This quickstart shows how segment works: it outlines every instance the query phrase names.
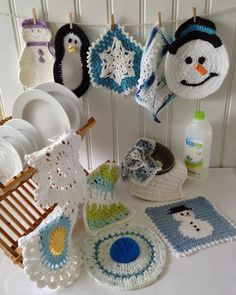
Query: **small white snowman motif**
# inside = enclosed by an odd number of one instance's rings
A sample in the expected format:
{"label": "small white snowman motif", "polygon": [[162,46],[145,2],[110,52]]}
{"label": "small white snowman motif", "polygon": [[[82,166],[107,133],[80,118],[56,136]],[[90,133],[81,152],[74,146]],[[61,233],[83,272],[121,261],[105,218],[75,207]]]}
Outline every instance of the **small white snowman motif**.
{"label": "small white snowman motif", "polygon": [[32,19],[22,21],[22,35],[23,39],[26,43],[26,46],[21,56],[20,61],[20,69],[19,78],[22,84],[27,87],[33,87],[40,83],[53,81],[53,68],[55,57],[54,59],[53,49],[50,43],[51,37],[51,33],[47,26],[45,22],[41,20],[37,20],[36,24],[34,24]]}
{"label": "small white snowman motif", "polygon": [[199,239],[207,237],[211,235],[212,235],[214,229],[213,228],[211,224],[207,221],[200,219],[195,218],[195,215],[191,208],[189,208],[184,205],[180,206],[179,206],[171,208],[169,214],[171,214],[174,220],[175,220],[181,223],[180,224],[178,228],[178,231],[185,237],[193,239]]}

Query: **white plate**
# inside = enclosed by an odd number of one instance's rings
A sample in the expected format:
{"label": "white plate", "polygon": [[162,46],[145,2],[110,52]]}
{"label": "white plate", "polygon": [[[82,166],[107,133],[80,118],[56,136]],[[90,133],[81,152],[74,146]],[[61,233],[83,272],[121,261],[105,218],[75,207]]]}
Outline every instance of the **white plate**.
{"label": "white plate", "polygon": [[33,125],[26,121],[21,119],[10,119],[12,120],[8,120],[4,125],[5,126],[9,126],[14,128],[21,132],[33,145],[34,147],[34,151],[37,151],[41,149],[46,146],[46,144],[38,131]]}
{"label": "white plate", "polygon": [[74,130],[78,130],[78,129],[86,124],[86,120],[85,111],[83,105],[82,99],[78,99],[74,93],[70,90],[64,86],[58,83],[49,82],[47,83],[43,83],[36,86],[35,89],[39,89],[44,91],[55,97],[62,105],[66,110],[71,123],[71,125]]}
{"label": "white plate", "polygon": [[23,167],[21,158],[16,149],[6,140],[2,138],[0,138],[0,182],[5,183],[8,181],[13,177],[22,171]]}
{"label": "white plate", "polygon": [[32,144],[29,141],[21,132],[14,128],[9,126],[0,126],[0,138],[2,138],[9,142],[17,151],[21,158],[23,164],[24,166],[25,162],[24,158],[26,154],[32,154],[30,153],[34,152],[34,148]]}
{"label": "white plate", "polygon": [[26,120],[30,123],[36,128],[47,143],[51,143],[52,140],[55,140],[65,132],[69,132],[71,128],[68,116],[62,106],[57,101],[54,97],[47,93],[43,91],[37,89],[33,89],[28,91],[23,92],[17,99],[13,107],[13,118],[17,118]]}

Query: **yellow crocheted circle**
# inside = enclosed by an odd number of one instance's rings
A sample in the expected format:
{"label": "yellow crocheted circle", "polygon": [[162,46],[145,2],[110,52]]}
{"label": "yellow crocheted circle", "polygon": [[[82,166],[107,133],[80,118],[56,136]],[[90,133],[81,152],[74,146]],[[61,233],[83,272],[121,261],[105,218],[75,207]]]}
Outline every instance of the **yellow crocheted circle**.
{"label": "yellow crocheted circle", "polygon": [[64,249],[65,240],[66,236],[66,230],[64,227],[60,226],[54,228],[51,233],[50,235],[49,244],[50,249],[51,253],[55,256],[57,256],[61,255]]}

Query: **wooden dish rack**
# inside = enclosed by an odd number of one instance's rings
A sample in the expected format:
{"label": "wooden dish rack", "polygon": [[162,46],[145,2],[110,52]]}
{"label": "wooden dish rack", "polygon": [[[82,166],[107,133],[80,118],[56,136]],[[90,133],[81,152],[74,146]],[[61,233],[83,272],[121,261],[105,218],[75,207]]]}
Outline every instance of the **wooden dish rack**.
{"label": "wooden dish rack", "polygon": [[[32,179],[35,169],[29,166],[10,180],[5,184],[0,183],[0,247],[3,251],[5,255],[9,257],[16,265],[23,267],[23,263],[21,250],[18,245],[18,241],[21,237],[26,235],[33,231],[48,215],[54,209],[56,205],[44,209],[36,204],[35,199],[35,189],[37,188],[37,184]],[[77,134],[82,136],[92,127],[96,124],[95,118],[90,118],[85,126],[78,130]],[[2,125],[12,117],[8,117],[0,121],[0,125]]]}

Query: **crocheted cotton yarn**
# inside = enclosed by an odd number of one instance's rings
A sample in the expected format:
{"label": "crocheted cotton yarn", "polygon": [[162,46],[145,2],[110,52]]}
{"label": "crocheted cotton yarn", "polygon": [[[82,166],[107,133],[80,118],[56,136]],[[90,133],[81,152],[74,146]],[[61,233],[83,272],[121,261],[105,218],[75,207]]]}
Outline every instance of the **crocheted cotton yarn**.
{"label": "crocheted cotton yarn", "polygon": [[94,237],[86,241],[86,249],[84,252],[84,264],[89,275],[98,283],[121,290],[133,290],[147,286],[156,281],[164,269],[166,261],[166,251],[163,243],[158,237],[158,236],[148,229],[143,227],[126,225],[128,226],[114,227],[113,229],[104,231],[98,234]]}
{"label": "crocheted cotton yarn", "polygon": [[134,183],[141,186],[145,186],[151,181],[158,171],[161,171],[163,164],[159,161],[154,159],[152,156],[156,146],[156,142],[152,139],[148,138],[141,138],[136,141],[135,145],[130,148],[127,153],[121,165],[121,175],[123,180],[125,181],[129,180]]}
{"label": "crocheted cotton yarn", "polygon": [[22,84],[27,87],[33,87],[40,83],[53,81],[54,50],[52,47],[50,42],[51,38],[51,33],[47,26],[45,22],[41,20],[37,20],[36,24],[34,24],[32,19],[27,19],[22,22],[22,35],[26,45],[22,53],[19,64],[20,70],[19,75],[19,79]]}
{"label": "crocheted cotton yarn", "polygon": [[140,77],[138,81],[137,89],[135,97],[137,103],[138,103],[149,110],[153,117],[154,121],[160,123],[159,114],[163,109],[166,106],[175,98],[175,94],[170,90],[166,83],[164,72],[164,67],[165,59],[168,47],[172,41],[170,37],[163,26],[159,28],[155,26],[152,30],[146,42],[143,53],[141,62]]}
{"label": "crocheted cotton yarn", "polygon": [[72,240],[71,234],[78,214],[78,209],[77,209],[70,205],[66,205],[64,208],[60,207],[56,207],[40,225],[40,226],[31,233],[19,240],[19,245],[22,249],[24,270],[31,281],[36,282],[39,288],[48,287],[52,289],[66,287],[73,283],[78,278],[82,262],[82,258],[81,253],[77,245]]}
{"label": "crocheted cotton yarn", "polygon": [[200,250],[236,239],[236,226],[220,213],[212,203],[207,198],[199,196],[194,198],[172,203],[157,207],[148,207],[145,211],[148,216],[152,221],[156,229],[165,241],[175,255],[180,257],[192,254]]}
{"label": "crocheted cotton yarn", "polygon": [[72,28],[70,28],[70,24],[66,24],[59,29],[56,34],[55,39],[55,52],[56,58],[53,70],[55,82],[62,84],[66,87],[74,92],[77,97],[82,96],[87,90],[89,88],[90,82],[87,65],[87,52],[90,45],[88,38],[82,29],[76,24],[72,24]]}
{"label": "crocheted cotton yarn", "polygon": [[135,212],[127,207],[127,205],[120,201],[116,196],[114,189],[114,185],[118,179],[119,167],[111,163],[105,163],[100,166],[87,177],[88,195],[87,200],[85,204],[83,209],[83,213],[84,223],[87,230],[90,234],[95,234],[99,231],[103,230],[105,227],[117,225],[117,224],[126,222],[134,217]]}
{"label": "crocheted cotton yarn", "polygon": [[197,17],[195,23],[192,18],[181,25],[175,33],[175,40],[169,47],[165,65],[165,75],[168,86],[175,94],[188,99],[201,99],[213,93],[219,89],[228,72],[229,66],[229,60],[227,52],[222,42],[216,34],[216,28],[213,22],[209,20]]}
{"label": "crocheted cotton yarn", "polygon": [[183,183],[184,183],[187,177],[187,170],[184,164],[179,160],[177,160],[174,167],[168,172],[160,175],[156,175],[146,186],[142,186],[135,183],[131,181],[129,187],[131,195],[133,195],[145,200],[154,201],[169,201],[186,198],[182,190]]}
{"label": "crocheted cotton yarn", "polygon": [[32,177],[38,185],[36,192],[36,200],[38,204],[43,206],[52,205],[56,203],[59,205],[63,205],[69,201],[78,203],[83,202],[86,188],[86,175],[79,161],[79,150],[81,141],[79,136],[75,133],[71,133],[63,134],[59,139],[49,146],[41,150],[26,156],[27,163],[36,169],[36,173]]}
{"label": "crocheted cotton yarn", "polygon": [[113,30],[109,29],[94,43],[90,46],[88,54],[88,62],[89,72],[92,84],[96,87],[103,87],[112,91],[116,94],[127,95],[134,89],[138,81],[140,73],[140,64],[142,52],[141,46],[129,36],[129,34],[124,31],[124,28],[116,24]]}

